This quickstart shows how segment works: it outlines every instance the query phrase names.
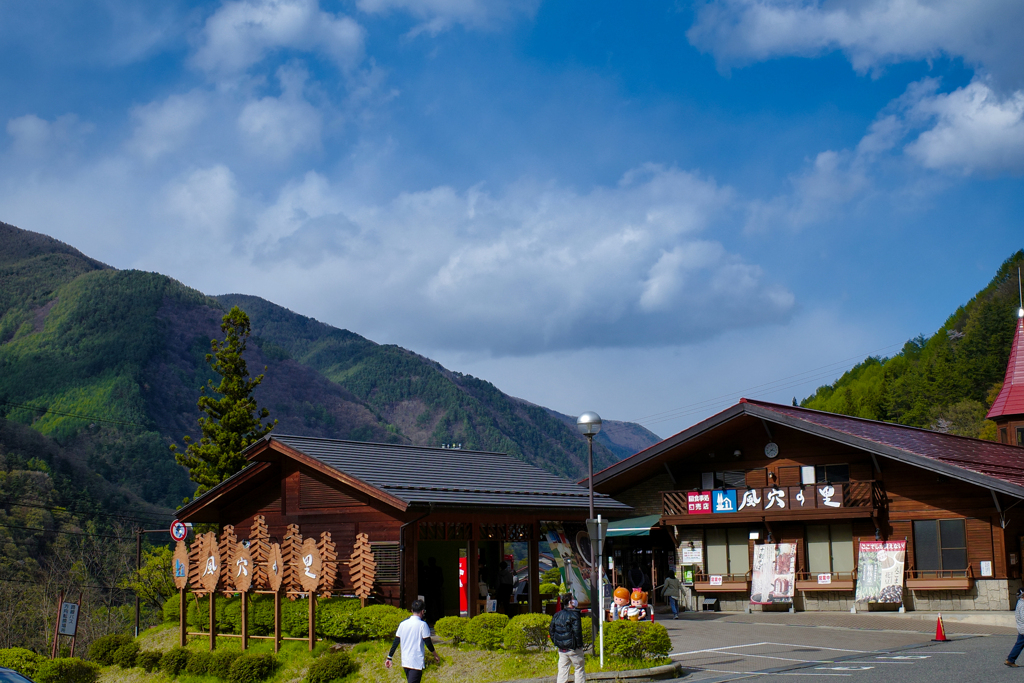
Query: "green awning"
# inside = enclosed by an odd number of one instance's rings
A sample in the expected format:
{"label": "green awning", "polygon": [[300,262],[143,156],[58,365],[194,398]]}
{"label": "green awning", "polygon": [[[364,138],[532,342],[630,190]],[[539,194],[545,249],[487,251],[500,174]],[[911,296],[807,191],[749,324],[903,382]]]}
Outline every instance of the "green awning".
{"label": "green awning", "polygon": [[661,516],[656,514],[622,520],[609,523],[607,534],[609,538],[617,537],[646,536],[650,534],[650,529],[658,523]]}

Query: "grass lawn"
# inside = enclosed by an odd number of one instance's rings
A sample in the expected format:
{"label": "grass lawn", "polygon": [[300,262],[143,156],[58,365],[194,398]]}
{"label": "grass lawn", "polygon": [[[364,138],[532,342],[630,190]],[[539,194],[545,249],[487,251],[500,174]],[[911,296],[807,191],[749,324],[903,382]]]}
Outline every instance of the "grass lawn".
{"label": "grass lawn", "polygon": [[[454,648],[446,644],[438,644],[436,648],[442,663],[428,665],[424,678],[425,683],[454,683],[459,682],[490,683],[506,680],[556,675],[557,653],[553,651],[520,653],[481,650],[467,644]],[[400,657],[396,655],[395,667],[388,671],[382,666],[391,643],[370,641],[353,645],[351,651],[361,666],[360,671],[346,679],[344,683],[399,683],[405,681],[400,664]],[[301,683],[314,657],[327,649],[331,643],[320,642],[312,656],[305,642],[285,641],[278,655],[282,665],[268,683]],[[125,670],[115,665],[103,669],[99,683],[225,683],[213,676],[195,676],[182,673],[175,680],[163,673],[147,673],[138,668]],[[150,629],[140,635],[139,642],[143,649],[167,650],[177,645],[177,625],[165,625]],[[668,658],[646,661],[628,660],[605,656],[605,671],[644,668],[669,663]],[[238,638],[218,638],[217,649],[239,650],[242,644]],[[273,652],[270,641],[250,641],[250,652]],[[207,649],[208,639],[196,637],[189,642],[188,647],[197,651]],[[588,672],[601,670],[596,659],[588,655],[585,662]]]}

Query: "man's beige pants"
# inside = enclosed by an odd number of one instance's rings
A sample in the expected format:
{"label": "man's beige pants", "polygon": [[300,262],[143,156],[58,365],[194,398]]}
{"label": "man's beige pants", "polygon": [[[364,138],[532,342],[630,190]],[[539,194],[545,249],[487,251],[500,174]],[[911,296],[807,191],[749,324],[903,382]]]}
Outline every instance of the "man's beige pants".
{"label": "man's beige pants", "polygon": [[568,683],[570,679],[569,673],[570,665],[575,668],[574,683],[584,683],[586,679],[584,668],[584,650],[582,649],[563,651],[559,650],[558,665],[557,683]]}

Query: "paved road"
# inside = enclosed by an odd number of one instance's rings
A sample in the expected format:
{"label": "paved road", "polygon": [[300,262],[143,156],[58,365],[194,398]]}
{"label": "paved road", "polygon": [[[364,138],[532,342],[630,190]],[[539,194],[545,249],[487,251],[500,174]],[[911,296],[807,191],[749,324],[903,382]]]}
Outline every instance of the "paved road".
{"label": "paved road", "polygon": [[1002,663],[1015,638],[1015,630],[994,626],[947,623],[950,642],[932,643],[934,624],[905,618],[872,615],[775,613],[720,615],[690,614],[677,621],[659,619],[669,630],[673,640],[673,658],[682,663],[688,672],[684,680],[708,683],[742,680],[794,681],[805,678],[865,683],[897,680],[901,683],[948,681],[963,682],[1024,680],[1024,666],[1018,670],[1005,667]]}

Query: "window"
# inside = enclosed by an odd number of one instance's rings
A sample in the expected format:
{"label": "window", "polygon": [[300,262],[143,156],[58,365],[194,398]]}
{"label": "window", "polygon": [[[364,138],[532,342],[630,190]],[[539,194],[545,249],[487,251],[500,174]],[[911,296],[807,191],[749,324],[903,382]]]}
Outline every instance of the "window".
{"label": "window", "polygon": [[746,487],[746,472],[742,470],[735,471],[713,472],[708,472],[702,473],[702,489],[707,490],[723,488],[728,489],[741,489]]}
{"label": "window", "polygon": [[834,483],[844,483],[849,482],[849,464],[831,464],[829,465],[823,465],[815,466],[815,473],[816,483],[823,483],[827,482]]}
{"label": "window", "polygon": [[380,584],[389,583],[398,583],[400,579],[400,567],[401,555],[399,543],[395,542],[371,542],[371,547],[376,565],[375,582]]}
{"label": "window", "polygon": [[749,570],[749,534],[746,528],[731,527],[731,528],[706,529],[707,569],[709,575],[745,575]]}
{"label": "window", "polygon": [[1000,431],[1000,442],[1003,444],[1008,444],[1008,434],[1006,428],[1002,428],[998,431]]}
{"label": "window", "polygon": [[835,525],[808,525],[806,529],[807,563],[809,572],[815,574],[839,572],[844,573],[852,572],[854,568],[854,555],[852,531],[852,524],[837,524]]}
{"label": "window", "polygon": [[1024,446],[1024,427],[1016,427],[1016,446]]}
{"label": "window", "polygon": [[916,569],[925,571],[948,570],[965,570],[967,566],[965,519],[949,519],[947,520],[934,520],[914,521],[913,525],[915,548]]}

